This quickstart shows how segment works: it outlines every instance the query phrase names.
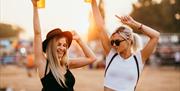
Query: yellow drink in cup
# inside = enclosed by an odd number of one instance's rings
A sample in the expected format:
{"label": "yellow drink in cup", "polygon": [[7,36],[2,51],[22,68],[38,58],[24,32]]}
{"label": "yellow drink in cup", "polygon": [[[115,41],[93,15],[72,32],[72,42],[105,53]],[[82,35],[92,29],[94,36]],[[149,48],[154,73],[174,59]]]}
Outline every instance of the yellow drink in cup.
{"label": "yellow drink in cup", "polygon": [[87,3],[91,3],[93,1],[91,0],[83,0]]}
{"label": "yellow drink in cup", "polygon": [[37,5],[38,8],[45,8],[45,0],[38,0]]}

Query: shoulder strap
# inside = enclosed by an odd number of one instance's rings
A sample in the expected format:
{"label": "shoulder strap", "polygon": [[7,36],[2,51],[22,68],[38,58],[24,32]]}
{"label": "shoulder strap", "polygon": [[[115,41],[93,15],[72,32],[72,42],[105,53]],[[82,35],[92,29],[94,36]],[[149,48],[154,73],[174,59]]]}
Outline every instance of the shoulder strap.
{"label": "shoulder strap", "polygon": [[109,67],[112,62],[112,61],[118,54],[119,53],[115,53],[111,59],[107,67],[106,66],[104,77],[106,76],[106,73]]}
{"label": "shoulder strap", "polygon": [[134,57],[136,64],[138,76],[135,88],[134,87],[134,91],[135,91],[139,78],[140,73],[139,70],[139,66],[136,56],[134,54]]}
{"label": "shoulder strap", "polygon": [[48,64],[48,59],[46,62],[46,66],[45,70],[44,77],[46,76]]}

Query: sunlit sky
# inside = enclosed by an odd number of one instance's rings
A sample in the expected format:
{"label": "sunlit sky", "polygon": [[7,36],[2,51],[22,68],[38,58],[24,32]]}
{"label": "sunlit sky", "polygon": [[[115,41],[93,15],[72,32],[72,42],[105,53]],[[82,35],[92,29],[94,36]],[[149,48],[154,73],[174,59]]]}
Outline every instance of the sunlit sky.
{"label": "sunlit sky", "polygon": [[[41,28],[42,30],[43,40],[48,31],[54,28],[58,27],[64,30],[74,30],[78,32],[82,37],[87,35],[88,29],[87,31],[89,24],[88,20],[90,8],[90,4],[84,2],[84,0],[46,0],[46,6],[44,9],[40,9],[39,11]],[[32,11],[32,7],[31,0],[0,0],[0,22],[3,23],[8,23],[12,24],[17,25],[23,28],[25,31],[22,35],[21,33],[21,38],[27,38],[25,39],[32,38],[33,36],[33,30],[32,15],[33,15]],[[132,3],[136,2],[138,0],[104,0],[105,4],[106,23],[107,29],[111,32],[116,28],[118,24],[118,20],[113,16],[116,14],[121,15],[125,15],[129,14],[132,10]]]}

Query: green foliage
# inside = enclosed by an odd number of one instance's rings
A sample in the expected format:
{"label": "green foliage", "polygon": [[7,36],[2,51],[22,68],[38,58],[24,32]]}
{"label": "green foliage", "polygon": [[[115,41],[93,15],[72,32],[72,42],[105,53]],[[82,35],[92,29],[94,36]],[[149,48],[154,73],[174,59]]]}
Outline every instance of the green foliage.
{"label": "green foliage", "polygon": [[[155,1],[157,0],[139,0],[139,2],[133,5],[133,12],[131,14],[132,17],[136,20],[151,27],[156,29],[161,32],[166,33],[180,33],[180,0],[163,0],[159,3]],[[176,14],[176,18],[175,16]]]}

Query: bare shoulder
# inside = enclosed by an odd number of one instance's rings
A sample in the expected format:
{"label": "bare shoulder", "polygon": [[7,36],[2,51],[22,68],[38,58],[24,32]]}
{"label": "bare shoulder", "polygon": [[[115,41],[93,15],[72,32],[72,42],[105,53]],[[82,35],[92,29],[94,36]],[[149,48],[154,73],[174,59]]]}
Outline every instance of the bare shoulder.
{"label": "bare shoulder", "polygon": [[38,62],[36,66],[38,71],[38,73],[40,77],[41,78],[45,77],[44,76],[47,63],[47,59],[44,57],[41,58],[36,61]]}

